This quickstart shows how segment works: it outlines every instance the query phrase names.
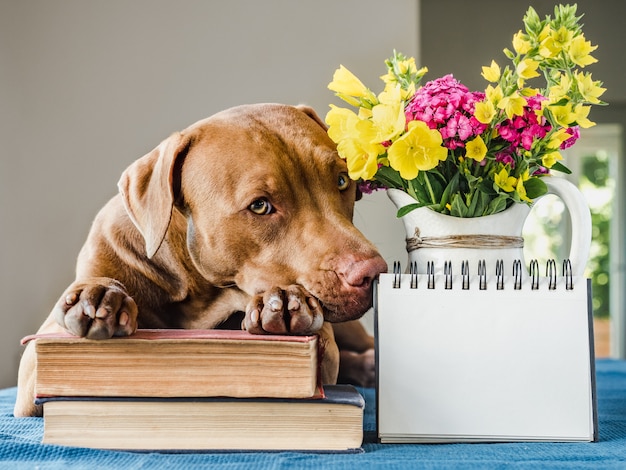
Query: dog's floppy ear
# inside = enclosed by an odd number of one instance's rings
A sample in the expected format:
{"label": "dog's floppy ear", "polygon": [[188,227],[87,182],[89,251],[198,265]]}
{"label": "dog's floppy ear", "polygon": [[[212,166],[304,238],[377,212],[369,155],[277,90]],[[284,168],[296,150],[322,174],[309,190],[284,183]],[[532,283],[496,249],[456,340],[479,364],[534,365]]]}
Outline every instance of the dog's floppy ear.
{"label": "dog's floppy ear", "polygon": [[126,209],[131,219],[142,235],[145,241],[147,257],[151,258],[161,246],[169,225],[175,200],[177,196],[176,181],[177,162],[185,154],[189,144],[189,140],[179,133],[175,133],[153,150],[133,163],[124,171],[118,184]]}
{"label": "dog's floppy ear", "polygon": [[325,131],[329,130],[327,126],[324,122],[311,107],[304,105],[299,105],[295,107],[297,109],[305,114],[315,121]]}

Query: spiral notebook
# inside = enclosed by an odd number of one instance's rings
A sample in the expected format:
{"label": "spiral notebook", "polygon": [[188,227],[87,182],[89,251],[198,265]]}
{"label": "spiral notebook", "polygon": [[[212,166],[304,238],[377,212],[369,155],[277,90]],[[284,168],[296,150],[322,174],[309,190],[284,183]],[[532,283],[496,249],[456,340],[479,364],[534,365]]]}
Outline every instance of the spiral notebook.
{"label": "spiral notebook", "polygon": [[598,435],[595,390],[592,313],[590,305],[590,280],[573,276],[569,262],[563,262],[563,269],[551,260],[544,270],[533,260],[528,275],[518,260],[512,267],[504,267],[501,262],[490,268],[483,262],[473,269],[463,262],[458,274],[453,273],[453,266],[446,262],[443,274],[434,274],[434,266],[429,262],[426,274],[418,274],[414,263],[407,273],[402,273],[398,262],[394,266],[394,272],[381,275],[375,291],[375,318],[377,363],[377,423],[379,440],[383,443],[446,442],[595,441]]}

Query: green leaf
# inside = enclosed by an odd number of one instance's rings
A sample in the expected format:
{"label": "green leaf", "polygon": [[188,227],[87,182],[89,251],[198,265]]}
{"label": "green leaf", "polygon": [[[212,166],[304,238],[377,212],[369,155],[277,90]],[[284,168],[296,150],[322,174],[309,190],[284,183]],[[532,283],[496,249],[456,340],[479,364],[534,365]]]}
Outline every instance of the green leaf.
{"label": "green leaf", "polygon": [[570,99],[568,98],[563,98],[558,101],[554,103],[550,103],[550,106],[563,106],[570,102]]}
{"label": "green leaf", "polygon": [[542,28],[542,23],[539,16],[533,7],[529,7],[523,19],[523,22],[526,28],[529,33],[539,34]]}
{"label": "green leaf", "polygon": [[396,215],[398,219],[404,216],[414,210],[426,206],[426,204],[418,203],[413,203],[415,204],[410,204],[402,207],[398,210]]}
{"label": "green leaf", "polygon": [[412,189],[414,197],[423,204],[428,203],[433,203],[430,200],[430,196],[428,192],[419,178],[420,174],[418,174],[418,178],[409,182],[410,186]]}
{"label": "green leaf", "polygon": [[486,212],[492,198],[491,196],[483,192],[477,191],[474,197],[477,201],[474,205],[474,209],[471,215],[473,217],[483,216]]}
{"label": "green leaf", "polygon": [[480,193],[478,192],[473,194],[472,193],[471,201],[468,207],[467,214],[468,217],[474,217],[478,215],[482,215],[482,213],[477,210],[480,203]]}
{"label": "green leaf", "polygon": [[571,174],[572,172],[570,169],[561,163],[557,161],[558,162],[555,162],[551,168],[551,170],[553,170],[561,172],[567,174]]}
{"label": "green leaf", "polygon": [[477,190],[485,194],[490,196],[494,196],[498,193],[494,189],[494,184],[492,180],[484,180],[477,186]]}
{"label": "green leaf", "polygon": [[468,209],[463,200],[462,196],[458,194],[454,194],[452,198],[450,214],[457,217],[468,217]]}
{"label": "green leaf", "polygon": [[509,197],[503,194],[502,194],[490,201],[484,215],[489,215],[497,213],[502,211],[507,208],[507,201]]}
{"label": "green leaf", "polygon": [[526,190],[527,196],[531,199],[535,199],[547,193],[548,189],[546,183],[542,179],[537,177],[534,177],[524,182],[524,187]]}
{"label": "green leaf", "polygon": [[398,172],[390,167],[382,166],[378,169],[376,175],[376,179],[385,185],[385,186],[393,188],[404,189],[403,181]]}
{"label": "green leaf", "polygon": [[450,200],[452,194],[456,193],[458,191],[459,181],[459,173],[455,173],[449,183],[444,190],[442,194],[440,199],[439,210],[443,210]]}

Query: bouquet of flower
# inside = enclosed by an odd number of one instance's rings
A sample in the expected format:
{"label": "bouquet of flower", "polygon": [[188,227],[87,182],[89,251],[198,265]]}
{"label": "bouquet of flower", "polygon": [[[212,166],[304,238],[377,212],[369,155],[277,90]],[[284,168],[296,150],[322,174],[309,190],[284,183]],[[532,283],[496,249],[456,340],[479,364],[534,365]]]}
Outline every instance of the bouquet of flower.
{"label": "bouquet of flower", "polygon": [[[329,135],[337,145],[339,155],[347,161],[350,176],[365,193],[380,188],[395,188],[408,192],[417,202],[400,210],[398,216],[423,205],[442,213],[460,217],[475,217],[497,213],[516,203],[530,204],[548,191],[542,178],[554,171],[569,172],[559,151],[573,145],[579,137],[579,129],[594,126],[588,118],[591,104],[606,104],[598,99],[606,89],[589,74],[578,70],[598,61],[589,54],[597,48],[585,39],[575,5],[558,5],[554,11],[554,18],[541,19],[533,8],[529,8],[523,20],[525,31],[516,33],[513,38],[513,50],[504,49],[504,54],[513,63],[502,68],[494,61],[482,68],[482,76],[490,83],[483,92],[472,92],[449,74],[419,86],[427,68],[417,69],[415,60],[396,52],[386,61],[387,73],[381,77],[386,87],[377,96],[345,67],[340,66],[328,88],[358,111],[332,105],[326,117]],[[531,88],[526,82],[536,77],[543,77],[544,88]]]}

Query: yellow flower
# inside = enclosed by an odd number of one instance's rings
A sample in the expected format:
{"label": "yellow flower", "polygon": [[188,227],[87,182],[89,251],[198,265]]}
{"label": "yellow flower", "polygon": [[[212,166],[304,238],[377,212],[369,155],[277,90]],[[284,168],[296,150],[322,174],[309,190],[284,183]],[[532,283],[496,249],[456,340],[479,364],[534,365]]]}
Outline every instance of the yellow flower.
{"label": "yellow flower", "polygon": [[548,108],[551,112],[556,122],[561,126],[565,127],[569,127],[572,123],[576,122],[576,114],[572,110],[572,105],[570,101],[564,105],[559,106],[553,105],[548,106]]}
{"label": "yellow flower", "polygon": [[529,97],[536,96],[539,92],[539,90],[535,88],[527,87],[524,88],[520,90],[520,94],[525,97]]}
{"label": "yellow flower", "polygon": [[484,159],[487,153],[487,148],[484,142],[480,136],[478,136],[474,139],[466,143],[466,156],[480,162]]}
{"label": "yellow flower", "polygon": [[559,83],[549,88],[549,93],[548,97],[550,102],[555,103],[563,98],[567,97],[570,91],[571,85],[571,80],[568,75],[561,73]]}
{"label": "yellow flower", "polygon": [[384,146],[378,142],[374,142],[378,131],[370,120],[363,120],[359,119],[351,130],[347,137],[338,143],[337,150],[340,156],[346,160],[350,177],[355,180],[362,178],[366,180],[373,178],[377,170],[377,159],[378,155],[383,154],[385,150]]}
{"label": "yellow flower", "polygon": [[501,70],[497,63],[493,59],[489,67],[485,66],[482,67],[482,76],[488,81],[494,83],[498,82],[501,74]]}
{"label": "yellow flower", "polygon": [[554,151],[543,156],[542,159],[542,165],[547,168],[551,168],[556,162],[563,159],[562,155],[557,151]]}
{"label": "yellow flower", "polygon": [[550,25],[546,24],[541,31],[538,36],[538,40],[541,42],[546,40],[551,34],[552,29]]}
{"label": "yellow flower", "polygon": [[557,57],[561,50],[555,45],[553,40],[550,38],[541,42],[540,46],[539,51],[540,56],[547,59]]}
{"label": "yellow flower", "polygon": [[408,101],[415,93],[415,83],[410,83],[407,89],[401,88],[401,97],[403,101]]}
{"label": "yellow flower", "polygon": [[[386,82],[385,89],[378,96],[378,101],[381,103],[386,103],[388,104],[391,98],[389,97],[397,95],[397,100],[408,101],[415,93],[415,83],[410,83],[406,89],[400,86],[399,82],[392,80]],[[380,77],[384,78],[385,76]]]}
{"label": "yellow flower", "polygon": [[513,40],[513,47],[517,54],[522,55],[527,54],[531,48],[531,44],[528,40],[528,36],[520,31],[514,35]]}
{"label": "yellow flower", "polygon": [[406,123],[402,102],[391,104],[379,104],[372,109],[372,122],[376,130],[376,136],[373,140],[378,143],[388,141],[394,139],[404,131]]}
{"label": "yellow flower", "polygon": [[329,126],[328,133],[329,136],[336,144],[347,138],[355,138],[356,126],[360,119],[354,112],[348,109],[330,105],[331,109],[327,114],[325,120],[326,124]]}
{"label": "yellow flower", "polygon": [[539,36],[540,41],[539,54],[545,58],[555,58],[565,49],[570,45],[574,32],[568,29],[564,26],[562,26],[557,30],[552,29],[549,25],[546,25]]}
{"label": "yellow flower", "polygon": [[393,66],[388,66],[388,72],[384,75],[380,76],[380,79],[387,85],[395,85],[398,83],[398,79],[396,73],[403,75],[414,75],[418,77],[422,77],[428,70],[427,67],[423,67],[418,70],[416,66],[414,57],[411,57],[404,60],[396,62],[397,66],[397,70],[393,70]]}
{"label": "yellow flower", "polygon": [[562,26],[557,30],[552,30],[551,35],[555,43],[563,49],[567,47],[571,42],[573,38],[574,34],[573,30],[571,30],[564,26]]}
{"label": "yellow flower", "polygon": [[547,148],[552,149],[558,149],[564,141],[568,140],[572,135],[567,132],[567,128],[560,128],[554,132],[550,137],[550,139],[547,144]]}
{"label": "yellow flower", "polygon": [[553,42],[554,47],[560,52],[562,50],[567,48],[570,44],[573,38],[574,32],[570,30],[564,26],[562,26],[557,30],[552,30],[550,36]]}
{"label": "yellow flower", "polygon": [[413,57],[408,58],[408,59],[400,61],[397,62],[400,74],[405,74],[407,73],[412,74],[417,73],[417,68],[416,66],[414,57]]}
{"label": "yellow flower", "polygon": [[529,169],[525,171],[520,176],[520,177],[522,181],[526,181],[530,179]]}
{"label": "yellow flower", "polygon": [[488,101],[479,102],[475,104],[475,110],[474,115],[476,119],[480,122],[484,124],[490,123],[496,114],[496,110],[494,105],[491,101],[487,100]]}
{"label": "yellow flower", "polygon": [[328,86],[329,89],[335,92],[337,96],[352,106],[373,105],[377,104],[376,97],[373,92],[366,87],[358,78],[342,65],[335,71],[332,82]]}
{"label": "yellow flower", "polygon": [[329,126],[328,135],[337,145],[337,150],[340,157],[346,160],[350,177],[356,180],[360,178],[371,179],[377,171],[377,156],[385,151],[383,144],[371,142],[376,138],[377,131],[371,121],[366,119],[360,119],[353,111],[331,105],[331,110],[327,113],[326,122]]}
{"label": "yellow flower", "polygon": [[332,82],[327,86],[329,90],[349,96],[363,98],[368,97],[368,89],[355,75],[342,65],[334,72],[334,73]]}
{"label": "yellow flower", "polygon": [[383,91],[378,95],[378,99],[379,103],[389,105],[394,105],[398,104],[402,105],[402,92],[400,84],[388,84]]}
{"label": "yellow flower", "polygon": [[539,62],[528,58],[521,61],[516,67],[516,71],[519,76],[524,79],[528,79],[536,77],[540,75],[537,71],[538,65],[539,67]]}
{"label": "yellow flower", "polygon": [[372,109],[370,108],[361,107],[360,109],[359,107],[358,117],[363,120],[370,119],[372,118]]}
{"label": "yellow flower", "polygon": [[350,179],[357,180],[361,178],[365,180],[371,180],[374,176],[378,168],[377,161],[378,152],[372,150],[374,146],[362,146],[363,143],[356,139],[347,139],[340,142],[337,147],[338,152],[341,157],[346,159]]}
{"label": "yellow flower", "polygon": [[500,85],[497,85],[495,88],[490,85],[488,85],[485,91],[486,98],[495,106],[501,101],[504,95]]}
{"label": "yellow flower", "polygon": [[435,129],[430,129],[423,121],[409,121],[407,132],[394,142],[388,149],[387,154],[391,167],[399,171],[401,177],[407,180],[414,179],[420,171],[426,171],[435,167],[439,161],[444,161],[447,157],[447,149],[442,146],[443,140],[440,133]]}
{"label": "yellow flower", "polygon": [[506,192],[510,192],[514,191],[517,180],[515,177],[510,176],[506,168],[502,168],[502,170],[498,173],[494,174],[494,180],[495,184]]}
{"label": "yellow flower", "polygon": [[579,91],[583,97],[587,102],[595,104],[600,103],[599,97],[607,90],[601,87],[601,83],[598,81],[593,81],[590,73],[575,72],[574,74],[577,85]]}
{"label": "yellow flower", "polygon": [[568,51],[570,59],[576,64],[581,67],[584,67],[598,61],[597,60],[589,54],[599,46],[592,46],[590,41],[585,41],[584,35],[579,35],[572,40]]}
{"label": "yellow flower", "polygon": [[553,115],[556,122],[563,127],[568,127],[574,124],[578,124],[581,128],[588,128],[593,126],[596,124],[587,118],[591,108],[578,103],[574,109],[572,109],[572,103],[568,103],[562,106],[548,106]]}
{"label": "yellow flower", "polygon": [[515,116],[519,116],[523,115],[524,111],[524,106],[528,103],[524,97],[520,96],[518,92],[515,92],[509,96],[505,97],[498,103],[497,107],[504,110],[508,118],[511,119]]}
{"label": "yellow flower", "polygon": [[590,106],[585,106],[580,104],[575,107],[573,112],[575,116],[575,120],[578,125],[583,128],[587,128],[595,126],[595,122],[590,121],[587,117],[590,111]]}
{"label": "yellow flower", "polygon": [[523,178],[519,178],[516,185],[515,189],[521,200],[530,203],[534,202],[531,200],[533,199],[528,198],[526,190],[523,183]]}

